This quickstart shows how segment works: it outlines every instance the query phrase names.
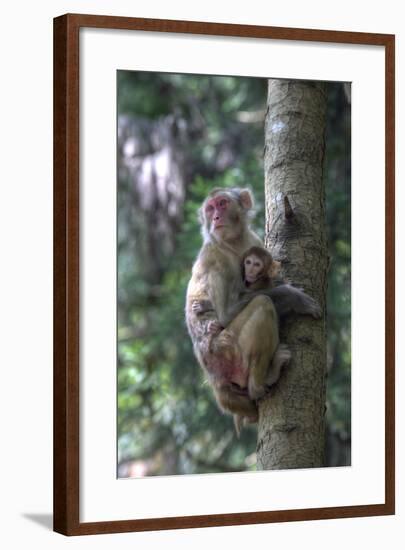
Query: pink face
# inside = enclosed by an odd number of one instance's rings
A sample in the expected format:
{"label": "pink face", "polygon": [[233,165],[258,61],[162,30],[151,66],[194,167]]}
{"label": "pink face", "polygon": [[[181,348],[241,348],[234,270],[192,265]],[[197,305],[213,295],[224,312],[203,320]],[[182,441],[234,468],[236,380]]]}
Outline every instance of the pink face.
{"label": "pink face", "polygon": [[205,209],[205,214],[207,219],[215,230],[228,225],[228,211],[230,203],[230,199],[225,195],[218,195],[209,200],[206,204]]}
{"label": "pink face", "polygon": [[262,260],[257,256],[255,254],[251,254],[245,258],[244,262],[245,280],[250,283],[254,283],[263,272],[264,264]]}

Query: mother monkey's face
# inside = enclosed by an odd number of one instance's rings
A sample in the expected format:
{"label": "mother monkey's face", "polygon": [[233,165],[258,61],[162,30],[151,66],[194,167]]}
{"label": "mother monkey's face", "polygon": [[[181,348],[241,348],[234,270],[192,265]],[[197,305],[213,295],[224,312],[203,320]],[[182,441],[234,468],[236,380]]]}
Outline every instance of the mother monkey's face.
{"label": "mother monkey's face", "polygon": [[214,190],[204,202],[200,212],[201,220],[205,237],[212,236],[215,240],[228,242],[235,241],[242,238],[244,232],[246,227],[246,213],[252,208],[253,204],[252,196],[248,190],[243,190],[237,193],[231,190]]}

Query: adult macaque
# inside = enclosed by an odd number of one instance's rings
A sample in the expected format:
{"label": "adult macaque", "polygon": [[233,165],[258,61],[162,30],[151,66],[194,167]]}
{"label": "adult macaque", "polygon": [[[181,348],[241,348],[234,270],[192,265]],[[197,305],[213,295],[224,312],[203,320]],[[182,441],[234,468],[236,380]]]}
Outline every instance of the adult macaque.
{"label": "adult macaque", "polygon": [[[301,290],[279,279],[281,263],[273,259],[269,251],[262,247],[253,246],[244,253],[241,264],[242,278],[244,286],[238,301],[229,308],[225,326],[257,295],[266,295],[271,298],[275,306],[279,318],[293,313],[313,316],[315,318],[321,318],[321,311],[316,301]],[[212,305],[208,300],[201,302],[195,301],[192,305],[194,313],[201,314],[214,309]],[[210,332],[221,330],[220,322],[211,321]]]}
{"label": "adult macaque", "polygon": [[[262,246],[261,241],[248,226],[248,216],[253,206],[252,194],[246,189],[214,189],[205,200],[200,210],[200,216],[204,241],[194,266],[187,291],[186,310],[186,321],[198,361],[207,374],[220,408],[234,415],[236,426],[240,426],[244,419],[250,422],[257,421],[258,414],[256,401],[266,393],[268,386],[276,382],[282,367],[290,360],[290,352],[285,346],[279,345],[278,323],[277,314],[270,298],[263,295],[256,295],[229,323],[229,311],[232,305],[238,301],[244,286],[240,274],[241,261],[246,250],[254,246]],[[202,314],[193,310],[193,303],[208,300],[212,303],[212,309]],[[227,328],[219,331],[218,326]]]}

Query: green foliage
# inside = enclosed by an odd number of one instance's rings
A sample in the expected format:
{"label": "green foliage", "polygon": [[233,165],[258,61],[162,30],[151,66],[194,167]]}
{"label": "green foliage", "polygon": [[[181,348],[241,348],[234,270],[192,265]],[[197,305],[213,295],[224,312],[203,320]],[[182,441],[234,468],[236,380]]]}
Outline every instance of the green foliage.
{"label": "green foliage", "polygon": [[327,130],[326,135],[325,178],[326,186],[327,225],[329,242],[330,267],[328,277],[327,305],[328,309],[328,356],[329,373],[327,389],[327,414],[329,442],[334,439],[341,456],[335,458],[327,445],[326,456],[330,464],[350,463],[351,407],[351,173],[350,108],[345,99],[341,84],[329,84]]}
{"label": "green foliage", "polygon": [[[185,121],[190,137],[183,152],[189,161],[182,221],[176,233],[174,253],[164,258],[158,277],[152,277],[145,266],[145,258],[136,246],[145,237],[126,210],[131,199],[131,181],[121,176],[118,182],[118,426],[119,476],[219,472],[255,469],[256,430],[252,427],[244,429],[239,440],[236,436],[231,417],[221,415],[193,354],[184,319],[184,306],[186,289],[194,259],[201,245],[198,210],[207,193],[214,187],[251,187],[256,197],[255,230],[264,237],[263,148],[263,123],[241,122],[241,112],[264,112],[266,100],[266,81],[262,79],[143,73],[118,71],[118,104],[120,113],[154,120],[173,115]],[[330,248],[333,259],[328,293],[330,363],[334,365],[330,372],[328,398],[330,424],[334,432],[348,436],[350,432],[350,418],[347,414],[350,380],[350,228],[341,222],[347,218],[348,189],[336,183],[328,193],[328,222],[333,225]],[[328,139],[336,150],[329,153],[330,167],[342,152],[339,144],[342,136]],[[336,107],[338,94],[331,103],[330,110]],[[218,162],[220,158],[230,158],[232,162]],[[332,168],[326,169],[330,181]]]}
{"label": "green foliage", "polygon": [[[125,333],[125,327],[119,326],[118,412],[119,420],[119,462],[155,457],[148,474],[217,472],[247,469],[246,456],[255,453],[255,432],[247,429],[239,441],[235,437],[232,418],[221,415],[194,357],[184,321],[184,306],[186,289],[195,255],[201,245],[201,240],[197,219],[197,210],[212,185],[226,185],[230,183],[219,178],[213,182],[197,177],[189,190],[189,196],[184,208],[185,212],[184,222],[177,236],[176,252],[168,262],[159,290],[159,301],[155,304],[145,304],[140,307],[139,316],[135,311],[131,317],[139,332],[146,332],[143,337],[124,339],[119,336]],[[156,457],[170,455],[163,466]]]}

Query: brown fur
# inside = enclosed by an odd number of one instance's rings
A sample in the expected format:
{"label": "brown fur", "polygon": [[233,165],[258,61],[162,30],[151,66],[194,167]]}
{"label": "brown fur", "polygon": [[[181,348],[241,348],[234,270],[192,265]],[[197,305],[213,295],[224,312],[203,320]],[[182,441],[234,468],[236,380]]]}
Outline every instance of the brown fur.
{"label": "brown fur", "polygon": [[[248,226],[248,216],[253,204],[252,196],[248,190],[238,189],[214,189],[204,202],[200,211],[204,242],[193,268],[187,291],[186,308],[186,321],[198,361],[207,374],[218,404],[222,410],[251,420],[257,418],[257,407],[254,401],[265,394],[273,357],[278,371],[278,364],[286,361],[285,354],[277,351],[279,343],[277,316],[271,299],[266,296],[257,296],[228,323],[230,306],[237,301],[243,288],[240,272],[241,261],[246,250],[254,246],[262,247],[260,240]],[[208,300],[213,307],[202,315],[194,312],[192,302]],[[210,322],[216,320],[227,328],[216,334],[209,333]]]}
{"label": "brown fur", "polygon": [[[246,306],[256,295],[265,295],[270,297],[280,318],[292,313],[310,315],[317,319],[321,317],[321,310],[315,300],[306,294],[300,289],[293,286],[286,281],[280,278],[281,262],[274,260],[270,252],[266,248],[254,246],[247,250],[243,256],[241,267],[243,281],[245,285],[240,297],[239,301],[235,302],[229,311],[229,319],[231,319],[246,307]],[[263,267],[261,271],[257,273],[256,279],[252,282],[247,282],[245,275],[245,261],[250,256],[255,256],[262,261]]]}
{"label": "brown fur", "polygon": [[271,253],[266,249],[261,246],[253,246],[247,250],[244,254],[242,258],[241,266],[242,276],[242,280],[245,281],[245,260],[250,256],[254,255],[261,259],[263,263],[263,270],[259,274],[258,278],[255,282],[251,284],[247,284],[250,290],[260,290],[264,288],[268,288],[272,283],[270,275],[270,269],[273,263],[273,259]]}

